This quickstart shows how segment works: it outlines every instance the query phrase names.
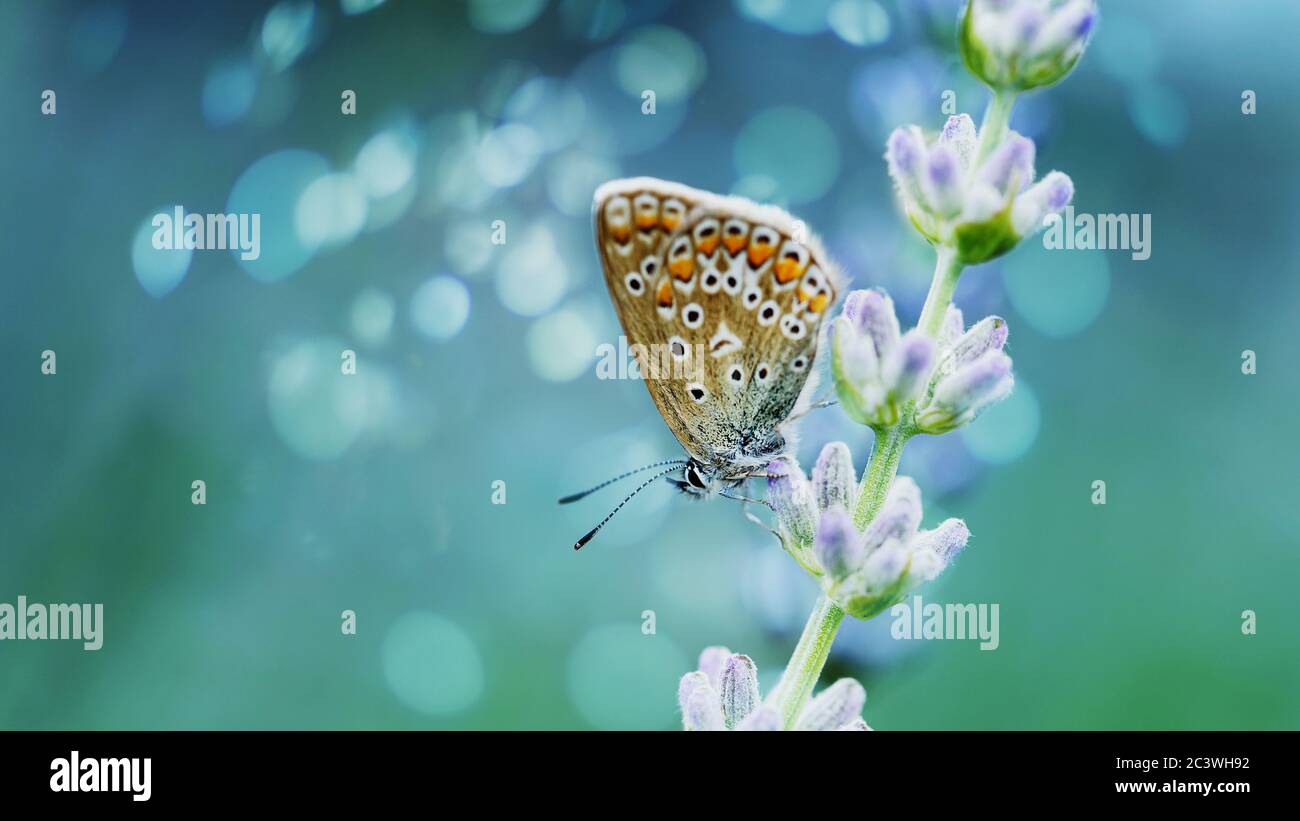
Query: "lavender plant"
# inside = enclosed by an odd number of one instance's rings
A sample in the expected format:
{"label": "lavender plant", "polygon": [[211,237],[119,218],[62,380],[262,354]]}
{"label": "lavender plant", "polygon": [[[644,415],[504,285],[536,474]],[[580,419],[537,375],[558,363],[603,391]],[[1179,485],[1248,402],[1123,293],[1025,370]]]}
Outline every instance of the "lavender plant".
{"label": "lavender plant", "polygon": [[970,534],[963,520],[952,519],[923,532],[921,490],[911,478],[895,475],[906,443],[916,435],[942,435],[967,424],[1013,390],[1012,360],[1003,352],[1009,331],[1001,317],[988,316],[968,327],[951,298],[963,269],[1005,255],[1071,202],[1074,190],[1069,176],[1054,170],[1035,182],[1035,144],[1008,128],[1018,95],[1057,83],[1072,71],[1085,50],[1097,19],[1096,0],[970,0],[962,13],[958,40],[966,67],[993,92],[979,129],[966,114],[951,117],[933,138],[915,124],[896,129],[888,139],[885,156],[903,210],[913,227],[935,248],[937,265],[917,326],[903,333],[891,298],[879,289],[852,292],[830,330],[831,371],[840,405],[851,419],[872,429],[876,439],[865,471],[859,482],[849,448],[841,441],[825,445],[809,478],[792,459],[769,464],[768,496],[783,549],[821,586],[821,593],[780,681],[766,699],[760,698],[754,664],[749,658],[715,646],[702,652],[698,669],[682,678],[678,696],[685,729],[869,729],[859,716],[866,691],[852,679],[841,679],[809,701],[844,616],[866,620],[880,614],[941,573],[966,546]]}

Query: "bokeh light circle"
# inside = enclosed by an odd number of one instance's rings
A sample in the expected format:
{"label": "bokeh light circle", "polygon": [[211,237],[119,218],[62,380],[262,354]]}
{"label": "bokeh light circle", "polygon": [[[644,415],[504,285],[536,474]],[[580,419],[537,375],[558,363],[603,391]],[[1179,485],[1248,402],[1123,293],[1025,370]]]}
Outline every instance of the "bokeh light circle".
{"label": "bokeh light circle", "polygon": [[175,205],[167,205],[157,209],[144,219],[134,236],[131,249],[132,264],[137,280],[147,293],[156,298],[160,298],[175,289],[184,278],[192,262],[193,250],[188,248],[159,249],[154,247],[153,240],[155,233],[162,229],[153,226],[153,219],[159,214],[174,215]]}
{"label": "bokeh light circle", "polygon": [[429,338],[438,341],[445,341],[457,335],[467,322],[470,313],[471,301],[468,289],[456,278],[449,276],[437,276],[423,283],[416,291],[411,300],[410,309],[412,322],[417,331]]}
{"label": "bokeh light circle", "polygon": [[389,689],[406,707],[426,715],[439,716],[457,713],[473,705],[481,696],[484,689],[484,671],[480,652],[471,637],[457,624],[432,612],[417,609],[401,616],[386,630],[381,651],[383,674]]}
{"label": "bokeh light circle", "polygon": [[678,681],[688,668],[687,660],[675,643],[661,631],[654,635],[642,635],[639,623],[602,625],[587,633],[572,650],[568,664],[568,688],[573,703],[585,719],[598,729],[621,730],[667,728],[673,725],[677,709],[675,695]]}
{"label": "bokeh light circle", "polygon": [[1030,386],[1017,376],[1017,385],[1008,397],[984,411],[976,420],[960,430],[963,442],[972,455],[987,463],[998,465],[1010,463],[1024,455],[1032,446],[1039,432],[1041,421],[1041,413],[1037,396]]}
{"label": "bokeh light circle", "polygon": [[239,122],[247,115],[255,98],[257,86],[256,72],[252,64],[244,59],[226,59],[213,64],[206,75],[201,95],[201,108],[204,119],[211,126],[220,128]]}
{"label": "bokeh light circle", "polygon": [[319,154],[301,149],[286,149],[274,152],[254,162],[235,182],[226,206],[226,214],[260,214],[260,256],[256,259],[244,260],[237,249],[231,252],[240,266],[257,280],[268,282],[280,280],[294,273],[312,257],[315,249],[303,243],[294,229],[296,212],[301,194],[310,184],[329,173],[329,165]]}
{"label": "bokeh light circle", "polygon": [[532,23],[542,12],[546,5],[546,0],[470,0],[468,10],[470,23],[474,28],[486,33],[501,34],[518,31]]}
{"label": "bokeh light circle", "polygon": [[365,224],[368,208],[366,196],[356,178],[350,173],[330,173],[322,176],[308,185],[301,194],[295,209],[294,226],[299,239],[305,247],[314,248],[341,245],[355,238]]}
{"label": "bokeh light circle", "polygon": [[535,321],[527,331],[526,342],[528,357],[534,371],[540,377],[549,381],[560,382],[570,381],[577,378],[594,366],[597,338],[590,322],[575,307],[563,307]]}
{"label": "bokeh light circle", "polygon": [[376,288],[367,288],[358,294],[353,303],[350,315],[350,326],[353,334],[365,344],[372,346],[381,345],[388,341],[393,327],[396,310],[395,300],[391,294]]}
{"label": "bokeh light circle", "polygon": [[734,161],[737,174],[741,176],[764,176],[773,179],[792,204],[807,203],[823,195],[832,185],[839,171],[840,149],[833,131],[819,116],[801,108],[791,107],[774,107],[762,111],[744,125],[735,142]]}
{"label": "bokeh light circle", "polygon": [[353,443],[365,427],[368,415],[367,384],[356,376],[342,374],[342,353],[349,347],[336,339],[316,338],[295,343],[274,358],[269,375],[268,402],[273,427],[284,442],[299,455],[315,461],[329,461],[342,455]]}
{"label": "bokeh light circle", "polygon": [[[1086,250],[1046,249],[1042,245],[1042,234],[1026,242],[1028,246],[1007,257],[1003,269],[1003,279],[1008,298],[1019,316],[1038,332],[1053,338],[1063,338],[1079,333],[1095,321],[1105,306],[1110,286],[1110,274],[1104,251]],[[1070,225],[1064,225],[1063,230],[1071,230]]]}
{"label": "bokeh light circle", "polygon": [[643,28],[632,33],[616,50],[613,64],[616,77],[621,88],[631,97],[640,98],[644,90],[654,90],[657,102],[675,102],[688,97],[703,81],[705,73],[705,60],[703,51],[690,37],[673,28],[657,25]]}
{"label": "bokeh light circle", "polygon": [[884,8],[875,0],[837,0],[828,12],[827,20],[832,30],[844,41],[857,46],[867,46],[879,44],[888,39],[891,27],[889,17]]}

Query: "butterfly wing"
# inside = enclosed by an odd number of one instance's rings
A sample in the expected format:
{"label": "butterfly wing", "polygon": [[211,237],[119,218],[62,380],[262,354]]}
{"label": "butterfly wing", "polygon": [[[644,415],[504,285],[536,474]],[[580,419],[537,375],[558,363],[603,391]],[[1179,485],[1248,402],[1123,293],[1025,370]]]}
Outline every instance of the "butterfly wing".
{"label": "butterfly wing", "polygon": [[780,426],[792,415],[812,373],[822,322],[843,289],[843,278],[816,241],[786,211],[735,197],[725,197],[649,177],[610,182],[597,191],[594,207],[596,240],[611,297],[655,404],[678,440],[693,457],[721,468],[743,468],[761,462],[784,447]]}

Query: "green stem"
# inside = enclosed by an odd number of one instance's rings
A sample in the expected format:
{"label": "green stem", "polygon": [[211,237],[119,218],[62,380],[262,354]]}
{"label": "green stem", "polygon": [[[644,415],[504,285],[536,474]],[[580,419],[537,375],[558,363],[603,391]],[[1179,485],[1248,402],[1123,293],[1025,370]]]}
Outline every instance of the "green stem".
{"label": "green stem", "polygon": [[854,525],[860,531],[865,529],[883,505],[896,474],[904,446],[909,437],[899,425],[877,432],[875,445],[866,471],[860,483],[857,500],[853,514]]}
{"label": "green stem", "polygon": [[964,267],[957,259],[955,249],[944,244],[936,247],[937,259],[931,285],[918,324],[924,334],[937,339],[959,278]]}
{"label": "green stem", "polygon": [[789,663],[773,695],[773,704],[781,714],[785,730],[793,729],[820,676],[836,634],[845,614],[840,607],[824,595],[820,595],[807,623]]}
{"label": "green stem", "polygon": [[978,146],[975,158],[970,167],[970,174],[974,174],[976,170],[996,147],[1001,144],[1008,130],[1010,118],[1017,96],[1015,91],[999,90],[994,92],[985,112],[978,134]]}

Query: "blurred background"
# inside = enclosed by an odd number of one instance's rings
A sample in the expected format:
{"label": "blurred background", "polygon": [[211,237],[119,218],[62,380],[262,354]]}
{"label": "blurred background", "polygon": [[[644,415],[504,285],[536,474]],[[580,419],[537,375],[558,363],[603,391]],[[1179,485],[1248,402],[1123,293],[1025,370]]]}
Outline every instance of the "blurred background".
{"label": "blurred background", "polygon": [[[675,728],[675,682],[709,643],[752,654],[767,689],[784,665],[817,590],[768,536],[725,500],[695,505],[663,485],[644,492],[581,554],[570,546],[621,498],[617,489],[560,509],[556,497],[679,450],[639,382],[597,380],[595,348],[620,334],[591,242],[590,195],[606,179],[643,173],[781,204],[809,222],[860,287],[886,286],[907,322],[918,314],[934,259],[896,212],[882,158],[884,138],[898,124],[942,125],[944,93],[978,119],[988,98],[955,57],[956,0],[471,0],[464,2],[285,0],[276,4],[6,3],[0,6],[0,91],[3,101],[0,339],[6,364],[0,398],[0,601],[103,602],[104,648],[86,653],[77,642],[0,642],[0,726],[8,728]],[[1039,141],[1039,168],[1073,175],[1079,212],[1152,214],[1152,258],[1135,263],[1126,251],[1045,252],[1038,241],[965,275],[956,298],[970,320],[994,311],[1009,318],[1018,392],[960,434],[913,441],[902,463],[926,494],[927,525],[958,514],[976,534],[968,550],[923,599],[1000,605],[1000,648],[982,653],[976,641],[891,641],[888,615],[842,630],[826,677],[857,676],[868,686],[867,722],[878,728],[1300,728],[1300,637],[1297,434],[1295,193],[1299,186],[1296,3],[1103,2],[1101,26],[1080,68],[1062,86],[1023,98],[1012,125]],[[260,212],[261,258],[245,262],[229,251],[154,251],[150,218],[178,204],[190,212]],[[829,408],[804,423],[802,463],[833,438],[849,441],[861,470],[872,436]],[[57,114],[40,114],[42,90],[57,92]],[[340,374],[342,350],[357,352],[357,374]],[[190,504],[194,479],[207,482],[207,505]],[[1257,612],[1258,635],[1242,635],[1242,611]],[[45,349],[57,352],[57,376],[40,374]],[[356,611],[357,635],[342,635],[341,611]],[[1258,354],[1258,374],[1240,373],[1244,349]],[[1095,479],[1107,482],[1107,505],[1090,503]],[[1243,90],[1257,93],[1258,114],[1241,113]],[[643,89],[656,91],[656,114],[641,114]],[[355,91],[356,115],[341,114],[343,90]],[[504,220],[506,244],[491,243],[493,221]]]}

